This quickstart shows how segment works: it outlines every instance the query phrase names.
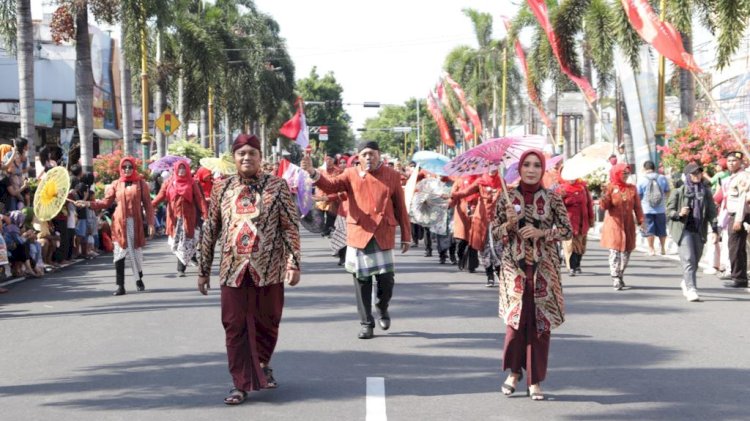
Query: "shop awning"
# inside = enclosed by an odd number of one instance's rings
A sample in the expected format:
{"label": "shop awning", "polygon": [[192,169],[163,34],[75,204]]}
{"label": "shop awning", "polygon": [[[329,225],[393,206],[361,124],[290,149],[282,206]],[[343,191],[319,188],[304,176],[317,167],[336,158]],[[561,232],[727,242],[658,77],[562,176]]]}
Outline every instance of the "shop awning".
{"label": "shop awning", "polygon": [[114,129],[94,129],[93,131],[96,136],[102,139],[111,140],[118,140],[123,138],[123,135],[121,131]]}

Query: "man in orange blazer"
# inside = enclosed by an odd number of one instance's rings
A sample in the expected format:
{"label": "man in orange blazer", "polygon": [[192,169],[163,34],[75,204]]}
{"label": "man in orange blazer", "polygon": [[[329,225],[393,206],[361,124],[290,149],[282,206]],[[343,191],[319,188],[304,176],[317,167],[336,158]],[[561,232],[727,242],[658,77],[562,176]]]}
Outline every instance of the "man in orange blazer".
{"label": "man in orange blazer", "polygon": [[389,330],[391,320],[388,309],[394,286],[394,254],[396,226],[400,226],[401,236],[401,252],[406,253],[409,249],[411,238],[411,228],[399,172],[382,163],[378,143],[373,141],[363,141],[358,145],[359,165],[346,169],[342,174],[332,177],[314,169],[310,157],[306,155],[301,162],[301,168],[308,172],[317,187],[329,194],[346,192],[349,199],[349,211],[347,217],[347,247],[345,269],[353,274],[358,310],[361,320],[360,340],[373,338],[374,320],[372,313],[372,289],[373,275],[377,281],[377,308],[379,312],[378,323],[383,330]]}

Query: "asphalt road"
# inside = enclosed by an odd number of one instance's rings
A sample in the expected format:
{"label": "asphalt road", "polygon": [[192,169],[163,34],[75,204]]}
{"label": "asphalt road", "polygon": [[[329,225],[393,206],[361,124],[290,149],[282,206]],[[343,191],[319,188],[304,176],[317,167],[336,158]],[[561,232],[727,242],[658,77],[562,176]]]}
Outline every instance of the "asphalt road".
{"label": "asphalt road", "polygon": [[725,290],[714,276],[702,276],[699,282],[704,303],[686,303],[680,292],[678,263],[635,253],[625,279],[630,288],[619,292],[612,290],[604,251],[591,242],[592,250],[583,258],[584,276],[564,279],[567,310],[567,323],[553,332],[548,377],[543,386],[549,400],[535,403],[525,397],[525,387],[509,399],[498,391],[505,376],[500,370],[504,326],[497,316],[497,289],[484,288],[484,274],[457,273],[454,266],[438,264],[436,257],[425,258],[421,247],[397,258],[397,283],[391,309],[392,329],[366,341],[355,338],[359,329],[351,277],[335,264],[325,240],[306,233],[303,237],[303,276],[297,288],[288,288],[279,344],[272,363],[280,388],[254,393],[243,406],[228,408],[221,401],[231,387],[220,320],[218,287],[205,297],[196,292],[196,268],[189,268],[189,278],[175,277],[175,259],[167,251],[166,239],[153,243],[146,249],[145,292],[137,293],[129,282],[126,296],[113,297],[114,269],[109,256],[82,263],[39,280],[25,280],[0,297],[0,420],[366,420],[366,407],[377,412],[379,400],[367,397],[367,378],[383,378],[387,420],[474,420],[497,419],[621,420],[747,419],[747,387],[750,382],[749,295],[746,290]]}

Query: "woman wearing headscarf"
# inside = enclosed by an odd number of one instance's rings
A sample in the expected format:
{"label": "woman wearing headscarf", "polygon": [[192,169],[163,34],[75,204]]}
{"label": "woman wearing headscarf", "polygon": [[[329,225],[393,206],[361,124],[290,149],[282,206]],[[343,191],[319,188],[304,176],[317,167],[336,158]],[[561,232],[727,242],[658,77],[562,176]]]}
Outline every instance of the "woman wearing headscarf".
{"label": "woman wearing headscarf", "polygon": [[125,257],[129,258],[136,285],[138,291],[145,291],[142,272],[143,256],[142,248],[146,245],[146,239],[143,228],[145,222],[148,226],[149,239],[153,237],[155,216],[151,201],[148,183],[140,177],[137,171],[135,158],[129,157],[123,157],[119,165],[120,177],[111,184],[107,190],[103,199],[90,201],[77,201],[75,205],[97,210],[106,209],[117,203],[114,213],[111,227],[114,246],[114,260],[116,272],[116,282],[117,288],[113,294],[117,296],[126,294],[124,286],[125,276]]}
{"label": "woman wearing headscarf", "polygon": [[461,197],[461,192],[469,188],[476,180],[477,176],[464,176],[457,179],[452,187],[450,195],[449,208],[454,209],[453,218],[453,236],[456,241],[456,246],[458,261],[458,269],[462,270],[466,268],[470,273],[474,273],[478,263],[477,251],[470,247],[471,231],[471,217],[479,198],[479,194],[472,194]]}
{"label": "woman wearing headscarf", "polygon": [[571,277],[581,273],[581,261],[586,249],[588,231],[594,224],[593,200],[587,188],[586,182],[580,179],[572,181],[565,180],[560,177],[558,172],[557,192],[562,196],[573,231],[573,238],[563,242],[563,249],[566,263],[570,272]]}
{"label": "woman wearing headscarf", "polygon": [[545,158],[540,150],[530,150],[523,153],[519,162],[520,183],[518,187],[500,196],[497,202],[492,228],[493,239],[504,244],[499,284],[499,314],[507,326],[503,354],[503,369],[511,371],[501,388],[502,394],[509,395],[514,393],[525,368],[527,376],[527,394],[534,400],[545,400],[540,384],[546,377],[551,330],[561,325],[564,320],[564,301],[562,291],[557,244],[572,237],[572,230],[562,198],[557,194],[544,189],[541,184],[545,168]]}
{"label": "woman wearing headscarf", "polygon": [[600,245],[610,250],[609,260],[610,272],[615,290],[621,290],[625,285],[623,277],[632,251],[635,247],[636,239],[636,224],[644,226],[644,216],[635,185],[625,182],[630,175],[630,168],[628,164],[615,164],[610,171],[610,184],[606,187],[600,200],[600,207],[607,211],[601,233]]}
{"label": "woman wearing headscarf", "polygon": [[229,371],[233,381],[233,388],[223,401],[228,405],[238,405],[245,401],[249,392],[277,386],[270,363],[278,338],[284,301],[284,281],[294,287],[300,280],[300,258],[299,215],[287,182],[283,179],[261,171],[261,142],[255,135],[239,134],[231,146],[238,174],[216,182],[212,191],[208,214],[203,226],[200,249],[200,274],[198,278],[198,290],[206,296],[210,285],[210,276],[217,242],[221,243],[220,252],[219,284],[221,288],[221,318],[224,329]]}
{"label": "woman wearing headscarf", "polygon": [[158,194],[151,203],[152,207],[157,207],[162,201],[167,201],[166,232],[169,238],[168,243],[172,252],[177,256],[177,271],[179,277],[184,277],[187,265],[196,253],[198,239],[196,235],[196,228],[198,221],[198,210],[205,219],[207,215],[207,206],[198,183],[191,177],[189,166],[186,161],[181,160],[174,163],[173,174],[162,186]]}
{"label": "woman wearing headscarf", "polygon": [[[683,296],[690,302],[701,301],[697,291],[697,279],[696,274],[707,238],[709,224],[716,235],[718,231],[716,206],[707,180],[703,180],[703,167],[696,163],[690,163],[684,168],[685,184],[674,190],[668,200],[666,211],[669,221],[669,231],[673,240],[679,247],[679,255],[683,268],[683,278],[681,284]],[[718,243],[718,236],[714,236],[714,241]]]}
{"label": "woman wearing headscarf", "polygon": [[480,253],[481,262],[484,267],[487,278],[486,287],[493,287],[495,283],[495,273],[499,270],[502,247],[501,243],[495,242],[488,234],[493,211],[499,194],[502,190],[502,182],[496,168],[474,180],[471,186],[452,195],[453,200],[460,199],[474,195],[478,196],[477,203],[471,216],[471,228],[469,234],[469,246]]}
{"label": "woman wearing headscarf", "polygon": [[213,185],[213,177],[212,172],[208,169],[204,167],[200,167],[195,173],[194,178],[200,187],[204,198],[207,203],[210,199],[210,196]]}

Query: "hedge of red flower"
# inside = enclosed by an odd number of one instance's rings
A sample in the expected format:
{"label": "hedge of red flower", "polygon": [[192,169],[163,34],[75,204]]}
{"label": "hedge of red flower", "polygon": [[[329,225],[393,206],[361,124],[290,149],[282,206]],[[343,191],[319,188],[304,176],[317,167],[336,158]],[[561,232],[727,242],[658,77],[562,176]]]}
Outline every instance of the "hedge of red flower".
{"label": "hedge of red flower", "polygon": [[[119,164],[124,155],[120,148],[112,153],[100,155],[93,159],[96,181],[108,184],[120,177],[119,170]],[[143,176],[142,163],[142,159],[135,157],[136,169]],[[148,172],[144,175],[148,177]]]}
{"label": "hedge of red flower", "polygon": [[[732,135],[729,127],[723,124],[706,119],[700,119],[694,121],[687,126],[667,135],[667,146],[656,148],[662,153],[661,158],[664,168],[670,168],[675,172],[681,173],[684,167],[691,162],[700,162],[711,176],[715,171],[715,163],[728,152],[739,148]],[[744,131],[740,130],[742,137],[746,140]]]}

